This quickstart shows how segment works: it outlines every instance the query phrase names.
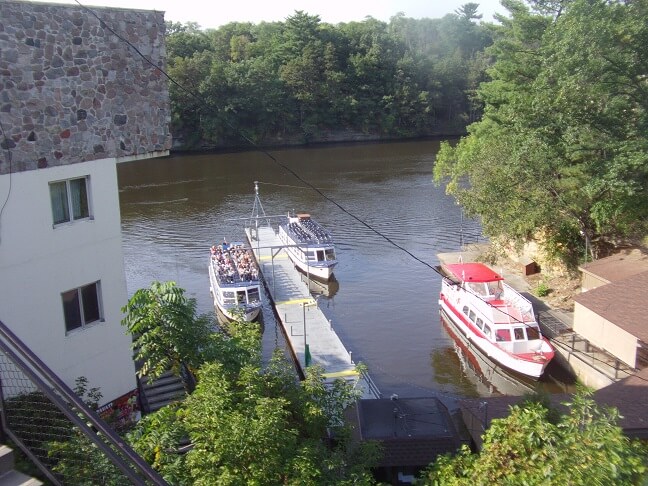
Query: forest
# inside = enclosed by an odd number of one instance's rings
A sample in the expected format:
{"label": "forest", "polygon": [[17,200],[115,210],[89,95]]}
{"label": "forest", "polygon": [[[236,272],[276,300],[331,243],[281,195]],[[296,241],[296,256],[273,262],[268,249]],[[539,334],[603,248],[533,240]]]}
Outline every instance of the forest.
{"label": "forest", "polygon": [[175,82],[170,85],[173,114],[172,127],[176,143],[187,149],[299,144],[321,141],[397,139],[435,135],[456,135],[465,133],[465,125],[478,119],[481,113],[481,105],[474,94],[485,73],[484,48],[492,43],[490,29],[479,21],[478,4],[469,3],[440,19],[411,19],[399,13],[387,23],[368,17],[363,21],[333,25],[321,22],[319,16],[297,11],[283,22],[259,23],[230,23],[219,28],[203,31],[195,24],[167,24],[168,71]]}

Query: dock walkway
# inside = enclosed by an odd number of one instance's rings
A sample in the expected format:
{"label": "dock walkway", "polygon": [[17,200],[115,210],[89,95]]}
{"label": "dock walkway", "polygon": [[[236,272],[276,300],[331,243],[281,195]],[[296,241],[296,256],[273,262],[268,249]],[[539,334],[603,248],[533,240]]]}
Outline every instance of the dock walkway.
{"label": "dock walkway", "polygon": [[362,390],[362,398],[380,398],[380,392],[366,373],[359,374],[350,354],[341,341],[329,321],[318,306],[317,300],[312,297],[309,291],[308,282],[303,281],[298,271],[282,248],[284,246],[274,229],[268,226],[262,226],[257,229],[246,228],[246,235],[257,260],[259,269],[263,276],[263,280],[296,361],[303,374],[308,357],[310,365],[319,364],[324,370],[325,380],[330,381],[339,378],[347,380]]}

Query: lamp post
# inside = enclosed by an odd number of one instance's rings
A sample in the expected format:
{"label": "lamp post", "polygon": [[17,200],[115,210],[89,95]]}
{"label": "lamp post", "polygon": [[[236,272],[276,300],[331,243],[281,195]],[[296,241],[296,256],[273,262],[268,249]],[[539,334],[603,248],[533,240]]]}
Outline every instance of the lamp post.
{"label": "lamp post", "polygon": [[305,308],[312,306],[317,306],[318,304],[317,300],[319,296],[316,296],[312,301],[308,302],[302,302],[303,320],[303,325],[304,347],[304,366],[305,368],[309,366],[311,362],[311,357],[309,349],[309,345],[307,343],[306,317]]}

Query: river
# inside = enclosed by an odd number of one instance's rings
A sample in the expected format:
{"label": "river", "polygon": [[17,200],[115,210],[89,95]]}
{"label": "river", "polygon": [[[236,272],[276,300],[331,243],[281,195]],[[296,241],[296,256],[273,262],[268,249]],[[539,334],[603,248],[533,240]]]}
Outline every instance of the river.
{"label": "river", "polygon": [[[460,360],[447,330],[441,325],[438,308],[440,276],[429,267],[438,264],[437,253],[459,251],[461,242],[480,242],[480,225],[463,217],[459,206],[432,179],[433,162],[440,143],[432,141],[381,144],[347,145],[223,154],[177,155],[166,158],[127,163],[118,165],[124,258],[129,295],[156,280],[173,280],[197,301],[199,313],[213,313],[207,270],[210,246],[223,240],[244,239],[243,218],[251,215],[254,198],[254,181],[259,181],[261,203],[267,215],[280,215],[289,211],[308,212],[334,235],[339,262],[336,272],[337,282],[317,300],[356,362],[364,362],[383,395],[456,397],[498,394]],[[269,307],[263,311],[265,354],[269,354],[275,346],[286,346]],[[565,391],[559,372],[539,384],[551,393]]]}

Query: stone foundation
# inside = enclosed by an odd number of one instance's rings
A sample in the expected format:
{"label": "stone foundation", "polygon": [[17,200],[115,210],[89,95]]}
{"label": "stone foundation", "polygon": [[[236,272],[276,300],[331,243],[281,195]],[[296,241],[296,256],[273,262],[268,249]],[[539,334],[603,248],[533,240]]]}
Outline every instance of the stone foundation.
{"label": "stone foundation", "polygon": [[129,156],[169,150],[171,146],[169,97],[167,80],[158,67],[165,69],[164,17],[162,12],[92,7],[84,10],[81,6],[27,2],[1,1],[0,6],[0,118],[4,132],[0,144],[4,153],[0,161],[0,173],[16,172],[105,158]]}

